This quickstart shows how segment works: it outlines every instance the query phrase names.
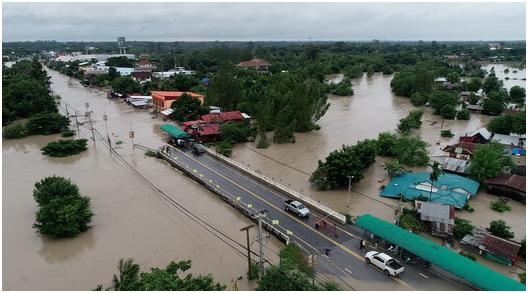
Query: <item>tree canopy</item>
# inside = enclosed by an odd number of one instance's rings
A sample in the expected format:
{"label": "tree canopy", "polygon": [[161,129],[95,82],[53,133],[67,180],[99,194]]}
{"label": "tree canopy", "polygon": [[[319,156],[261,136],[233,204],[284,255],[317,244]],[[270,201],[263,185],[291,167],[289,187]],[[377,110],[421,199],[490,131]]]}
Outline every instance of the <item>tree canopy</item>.
{"label": "tree canopy", "polygon": [[200,100],[192,97],[192,96],[187,94],[183,94],[180,98],[172,102],[171,107],[174,110],[170,116],[171,119],[183,122],[186,121],[196,120],[199,119],[200,115],[206,114],[207,110],[203,107]]}
{"label": "tree canopy", "polygon": [[469,173],[471,177],[477,180],[482,181],[486,179],[495,177],[501,174],[507,168],[513,168],[513,162],[511,156],[506,152],[504,147],[496,142],[490,142],[492,143],[478,145],[473,155],[470,160],[469,169]]}

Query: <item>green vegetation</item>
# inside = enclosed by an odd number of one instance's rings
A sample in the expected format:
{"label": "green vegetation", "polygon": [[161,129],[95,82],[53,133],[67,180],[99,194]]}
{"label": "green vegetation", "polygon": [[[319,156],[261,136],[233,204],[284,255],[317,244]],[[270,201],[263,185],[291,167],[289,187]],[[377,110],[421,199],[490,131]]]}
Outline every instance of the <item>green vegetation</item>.
{"label": "green vegetation", "polygon": [[474,208],[473,208],[467,203],[466,203],[463,208],[463,210],[470,212],[468,213],[472,213],[474,212]]}
{"label": "green vegetation", "polygon": [[336,284],[328,282],[322,283],[313,282],[314,273],[309,265],[306,257],[302,252],[299,247],[294,244],[289,244],[280,251],[280,265],[273,265],[265,269],[263,276],[258,282],[257,290],[262,291],[326,291],[339,290],[339,288]]}
{"label": "green vegetation", "polygon": [[117,67],[134,67],[134,61],[125,56],[120,56],[118,57],[112,57],[107,60],[105,64],[106,66]]}
{"label": "green vegetation", "polygon": [[[133,259],[128,259],[120,259],[118,263],[118,274],[113,274],[112,286],[104,290],[125,291],[218,291],[226,289],[225,285],[215,282],[213,278],[209,275],[204,276],[200,275],[196,277],[191,274],[181,275],[191,268],[191,261],[187,260],[176,262],[172,261],[166,268],[153,268],[149,271],[141,272],[139,264],[136,264]],[[99,284],[95,290],[103,290],[103,286]]]}
{"label": "green vegetation", "polygon": [[359,141],[356,145],[348,146],[343,145],[341,149],[331,152],[326,158],[324,162],[318,160],[318,166],[310,178],[310,182],[319,190],[337,189],[348,185],[349,177],[353,183],[358,182],[363,178],[362,171],[371,165],[375,162],[375,158],[377,146],[376,140],[368,140]]}
{"label": "green vegetation", "polygon": [[28,119],[26,126],[27,132],[31,135],[48,135],[53,134],[60,133],[64,130],[68,129],[69,123],[69,119],[61,114],[55,113],[38,113]]}
{"label": "green vegetation", "polygon": [[526,284],[526,273],[524,272],[522,273],[518,273],[519,280],[522,284]]}
{"label": "green vegetation", "polygon": [[28,136],[27,129],[25,123],[21,122],[19,122],[3,128],[3,137],[7,139],[19,139]]}
{"label": "green vegetation", "polygon": [[414,106],[420,106],[424,105],[428,102],[429,98],[429,97],[426,93],[420,92],[416,92],[412,94],[410,98],[411,102]]}
{"label": "green vegetation", "polygon": [[467,86],[467,90],[471,92],[475,92],[479,91],[482,86],[482,80],[478,78],[471,78],[469,82],[468,82],[466,86]]}
{"label": "green vegetation", "polygon": [[74,130],[66,129],[62,131],[61,134],[62,137],[71,137],[75,135],[77,133]]}
{"label": "green vegetation", "polygon": [[448,130],[441,130],[441,137],[453,137],[454,135],[450,129],[446,129]]}
{"label": "green vegetation", "polygon": [[38,230],[41,234],[59,238],[74,237],[82,232],[86,231],[93,215],[91,211],[89,198],[81,195],[77,186],[68,179],[56,176],[47,177],[36,183],[33,192],[33,196],[39,207],[33,227]]}
{"label": "green vegetation", "polygon": [[469,120],[470,118],[470,111],[466,109],[462,109],[456,113],[456,116],[457,120]]}
{"label": "green vegetation", "polygon": [[526,91],[523,87],[517,86],[513,86],[510,90],[509,92],[510,98],[511,101],[515,103],[525,103]]}
{"label": "green vegetation", "polygon": [[473,261],[476,261],[476,257],[472,253],[468,252],[462,250],[462,251],[459,252],[459,254]]}
{"label": "green vegetation", "polygon": [[147,150],[144,155],[149,157],[153,157],[157,158],[159,157],[158,152],[150,150]]}
{"label": "green vegetation", "polygon": [[347,213],[345,215],[347,225],[348,224],[352,224],[354,223],[352,215],[351,215]]}
{"label": "green vegetation", "polygon": [[395,157],[400,163],[411,167],[416,166],[425,166],[429,162],[429,158],[427,148],[427,144],[418,137],[404,136],[398,137],[397,135],[386,132],[378,134],[377,145],[377,154],[386,157],[388,156]]}
{"label": "green vegetation", "polygon": [[231,156],[233,146],[231,141],[225,140],[216,145],[215,150],[220,154],[227,157]]}
{"label": "green vegetation", "polygon": [[121,76],[123,77],[118,77],[114,79],[111,83],[111,87],[114,92],[122,94],[139,93],[143,92],[142,91],[140,84],[128,76]]}
{"label": "green vegetation", "polygon": [[356,65],[357,66],[350,66],[344,69],[344,75],[347,79],[348,78],[352,79],[361,77],[363,75],[363,71],[361,67]]}
{"label": "green vegetation", "polygon": [[438,181],[439,177],[443,175],[445,173],[444,172],[440,163],[436,161],[434,161],[431,163],[427,165],[431,168],[431,172],[429,178],[429,179],[431,182],[431,187],[429,197],[429,199],[431,199],[434,183],[434,182]]}
{"label": "green vegetation", "polygon": [[327,85],[328,89],[328,92],[334,95],[343,96],[350,96],[354,94],[354,92],[352,88],[351,80],[348,78],[344,78],[342,81],[336,84],[331,83]]}
{"label": "green vegetation", "polygon": [[453,231],[453,236],[456,240],[460,241],[464,236],[468,234],[472,234],[474,228],[470,221],[468,220],[463,219],[459,218],[455,218],[455,225]]}
{"label": "green vegetation", "polygon": [[391,179],[396,176],[400,175],[402,173],[406,172],[406,170],[403,165],[396,159],[384,164],[384,169],[387,173],[388,175]]}
{"label": "green vegetation", "polygon": [[418,213],[416,210],[412,209],[403,208],[403,210],[399,218],[398,225],[404,229],[412,231],[414,233],[419,233],[425,230],[424,224],[421,221]]}
{"label": "green vegetation", "polygon": [[171,119],[184,122],[184,121],[188,121],[200,119],[200,115],[206,114],[207,110],[201,105],[201,101],[187,94],[183,94],[180,98],[171,103],[171,108],[173,112],[170,116]]}
{"label": "green vegetation", "polygon": [[230,121],[232,122],[223,123],[220,128],[221,128],[221,134],[223,139],[234,143],[245,142],[249,140],[247,138],[251,136],[251,130],[247,122],[238,122]]}
{"label": "green vegetation", "polygon": [[470,176],[476,180],[482,181],[486,179],[495,177],[501,174],[505,168],[513,168],[514,166],[511,156],[506,152],[504,147],[496,142],[492,142],[488,144],[478,145],[473,155],[470,160],[469,171]]}
{"label": "green vegetation", "polygon": [[52,157],[63,157],[75,155],[87,150],[87,139],[79,139],[77,140],[60,140],[48,143],[45,147],[41,148],[43,154]]}
{"label": "green vegetation", "polygon": [[509,135],[511,133],[523,134],[526,133],[526,115],[525,110],[514,115],[505,115],[497,117],[490,121],[487,127],[492,132],[496,133]]}
{"label": "green vegetation", "polygon": [[501,200],[497,200],[490,203],[490,208],[495,211],[502,213],[506,211],[511,211],[511,207],[505,202]]}
{"label": "green vegetation", "polygon": [[504,220],[496,220],[491,222],[490,221],[490,225],[486,230],[495,236],[506,239],[511,239],[514,237],[514,233],[510,231],[511,226],[508,226]]}
{"label": "green vegetation", "polygon": [[[434,91],[431,95],[429,100],[430,106],[434,109],[434,113],[438,115],[442,115],[445,119],[454,119],[454,115],[456,115],[455,105],[457,105],[458,97],[457,92],[443,91]],[[450,118],[452,114],[453,118]]]}
{"label": "green vegetation", "polygon": [[403,133],[409,133],[412,129],[416,129],[420,128],[421,124],[422,124],[421,119],[423,115],[423,111],[421,110],[413,110],[409,112],[409,113],[406,117],[399,120],[400,122],[398,125],[398,129]]}

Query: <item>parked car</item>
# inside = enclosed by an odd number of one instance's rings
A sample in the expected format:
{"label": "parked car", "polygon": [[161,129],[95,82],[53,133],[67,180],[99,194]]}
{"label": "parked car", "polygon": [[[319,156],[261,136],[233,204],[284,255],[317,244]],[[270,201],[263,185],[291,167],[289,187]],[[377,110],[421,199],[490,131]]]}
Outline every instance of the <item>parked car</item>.
{"label": "parked car", "polygon": [[398,276],[402,274],[404,270],[404,267],[391,257],[389,255],[375,251],[370,251],[365,254],[365,259],[368,264],[372,264],[384,271],[387,276]]}
{"label": "parked car", "polygon": [[193,154],[198,155],[199,155],[205,152],[204,147],[197,143],[194,143],[192,146],[192,150]]}
{"label": "parked car", "polygon": [[284,202],[284,208],[286,211],[290,211],[296,214],[300,217],[309,217],[310,212],[301,202],[292,200],[287,200],[285,201]]}

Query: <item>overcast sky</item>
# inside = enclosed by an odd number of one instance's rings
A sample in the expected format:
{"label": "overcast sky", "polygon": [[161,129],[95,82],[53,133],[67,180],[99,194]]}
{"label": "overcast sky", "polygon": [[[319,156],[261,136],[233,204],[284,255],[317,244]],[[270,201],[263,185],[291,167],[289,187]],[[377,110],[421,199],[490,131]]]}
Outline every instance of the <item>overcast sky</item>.
{"label": "overcast sky", "polygon": [[45,40],[72,41],[114,41],[117,36],[124,36],[129,40],[175,41],[234,40],[307,40],[311,37],[315,40],[525,40],[525,20],[525,3],[388,3],[245,3],[54,3],[3,3],[3,41]]}

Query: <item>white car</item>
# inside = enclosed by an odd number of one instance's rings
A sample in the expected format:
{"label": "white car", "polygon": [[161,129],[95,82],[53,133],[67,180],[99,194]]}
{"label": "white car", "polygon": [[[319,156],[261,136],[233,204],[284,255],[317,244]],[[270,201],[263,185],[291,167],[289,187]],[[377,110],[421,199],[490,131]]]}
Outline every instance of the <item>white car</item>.
{"label": "white car", "polygon": [[402,274],[404,270],[404,267],[391,257],[389,255],[375,251],[368,251],[365,256],[365,260],[368,264],[372,264],[384,271],[387,276],[398,276]]}
{"label": "white car", "polygon": [[300,217],[305,218],[303,217],[308,217],[310,212],[301,202],[297,201],[290,200],[286,200],[285,202],[284,200],[284,207],[286,211],[290,211],[296,214]]}

